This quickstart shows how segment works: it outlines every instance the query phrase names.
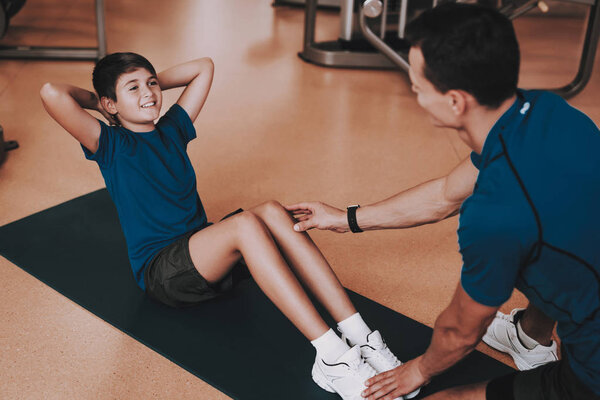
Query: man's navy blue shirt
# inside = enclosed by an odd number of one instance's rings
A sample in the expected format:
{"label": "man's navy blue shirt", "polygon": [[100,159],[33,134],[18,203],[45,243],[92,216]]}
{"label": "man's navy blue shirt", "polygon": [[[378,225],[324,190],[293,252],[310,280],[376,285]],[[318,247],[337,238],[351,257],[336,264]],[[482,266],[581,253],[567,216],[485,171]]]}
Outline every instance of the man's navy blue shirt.
{"label": "man's navy blue shirt", "polygon": [[207,226],[207,218],[197,191],[195,173],[186,151],[188,142],[196,137],[196,131],[186,111],[175,103],[157,123],[155,129],[149,132],[133,132],[125,128],[108,126],[100,120],[101,130],[98,149],[94,154],[82,146],[86,157],[97,162],[106,183],[107,189],[116,207],[127,244],[129,257],[135,280],[140,287],[145,290],[143,272],[148,262],[160,250],[188,232]]}
{"label": "man's navy blue shirt", "polygon": [[570,106],[559,96],[544,91],[521,91],[510,109],[498,120],[488,135],[481,153],[472,153],[471,160],[480,171],[473,193],[462,205],[458,232],[460,249],[464,263],[461,276],[462,288],[476,301],[487,306],[499,306],[509,299],[515,287],[525,294],[531,303],[557,322],[557,332],[565,348],[573,371],[594,392],[600,394],[600,132],[594,123],[584,114]]}

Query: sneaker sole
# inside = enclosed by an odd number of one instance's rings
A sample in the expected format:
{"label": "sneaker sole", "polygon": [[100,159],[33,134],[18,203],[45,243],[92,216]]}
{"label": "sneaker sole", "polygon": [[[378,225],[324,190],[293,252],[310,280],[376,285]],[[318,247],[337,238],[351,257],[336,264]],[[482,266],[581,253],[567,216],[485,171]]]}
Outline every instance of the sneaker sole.
{"label": "sneaker sole", "polygon": [[311,374],[313,381],[320,387],[324,390],[331,393],[336,393],[336,392],[328,383],[326,379],[324,379],[318,371],[315,371],[315,367],[313,364],[313,368]]}
{"label": "sneaker sole", "polygon": [[513,359],[517,367],[521,371],[529,370],[534,367],[530,365],[517,354],[512,348],[505,345],[499,342],[494,338],[487,335],[483,336],[482,341],[494,349],[499,351],[505,353],[509,354]]}

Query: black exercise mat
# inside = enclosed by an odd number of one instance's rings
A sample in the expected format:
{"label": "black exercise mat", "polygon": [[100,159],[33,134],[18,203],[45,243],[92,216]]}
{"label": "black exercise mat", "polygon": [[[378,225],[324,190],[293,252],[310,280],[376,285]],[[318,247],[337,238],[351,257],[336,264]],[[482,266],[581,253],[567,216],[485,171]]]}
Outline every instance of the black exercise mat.
{"label": "black exercise mat", "polygon": [[[235,399],[337,399],[336,395],[323,391],[312,382],[310,373],[314,357],[313,347],[275,307],[251,280],[244,281],[228,295],[191,309],[179,310],[169,308],[148,299],[136,285],[129,266],[125,243],[115,209],[106,190],[102,189],[51,208],[0,228],[0,254],[70,299]],[[432,329],[353,292],[349,291],[352,300],[369,325],[380,330],[391,348],[404,361],[422,353],[430,341]],[[511,368],[476,351],[453,368],[433,380],[422,392],[421,397],[451,386],[484,380],[510,372]],[[334,326],[328,317],[327,322]]]}

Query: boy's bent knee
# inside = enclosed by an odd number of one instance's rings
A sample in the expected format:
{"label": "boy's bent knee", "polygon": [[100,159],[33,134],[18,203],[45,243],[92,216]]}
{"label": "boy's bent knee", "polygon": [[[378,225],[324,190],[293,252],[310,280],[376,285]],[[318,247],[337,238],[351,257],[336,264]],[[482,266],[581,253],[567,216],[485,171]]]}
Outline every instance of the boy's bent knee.
{"label": "boy's bent knee", "polygon": [[285,215],[289,215],[288,211],[285,208],[282,204],[275,200],[269,200],[257,206],[254,210],[257,214],[263,218],[268,218],[279,217]]}
{"label": "boy's bent knee", "polygon": [[260,217],[251,211],[244,211],[231,217],[232,221],[236,222],[236,227],[239,233],[254,233],[263,232],[267,229]]}

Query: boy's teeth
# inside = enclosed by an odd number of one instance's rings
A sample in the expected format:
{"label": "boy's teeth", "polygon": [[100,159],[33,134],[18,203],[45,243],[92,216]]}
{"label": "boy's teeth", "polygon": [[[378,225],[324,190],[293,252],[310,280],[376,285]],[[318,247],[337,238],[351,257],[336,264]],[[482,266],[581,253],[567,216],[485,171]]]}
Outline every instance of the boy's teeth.
{"label": "boy's teeth", "polygon": [[156,104],[154,102],[150,102],[152,103],[149,103],[142,105],[142,108],[146,108],[154,105]]}

